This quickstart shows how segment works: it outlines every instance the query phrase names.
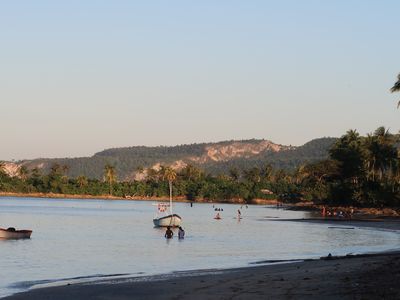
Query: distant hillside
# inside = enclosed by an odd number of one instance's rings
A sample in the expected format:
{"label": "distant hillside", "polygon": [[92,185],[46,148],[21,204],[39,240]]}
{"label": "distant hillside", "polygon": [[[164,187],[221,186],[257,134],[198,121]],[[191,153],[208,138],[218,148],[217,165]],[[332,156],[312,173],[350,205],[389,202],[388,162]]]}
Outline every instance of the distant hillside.
{"label": "distant hillside", "polygon": [[202,167],[212,173],[225,173],[235,167],[241,170],[256,167],[262,168],[269,163],[275,168],[288,170],[293,169],[307,162],[319,161],[328,158],[328,151],[337,139],[326,137],[315,139],[299,147],[291,147],[282,151],[266,151],[245,159],[243,158],[236,158],[225,162],[207,163]]}
{"label": "distant hillside", "polygon": [[171,147],[162,146],[156,147],[150,147],[140,146],[108,149],[97,153],[91,157],[50,159],[38,159],[18,162],[16,166],[25,165],[30,169],[39,168],[44,173],[48,172],[53,164],[57,163],[68,167],[67,175],[73,177],[84,175],[90,178],[102,178],[105,164],[109,163],[115,166],[119,180],[133,179],[137,177],[138,169],[156,168],[160,165],[171,165],[177,170],[189,164],[197,166],[212,174],[227,173],[231,168],[246,169],[255,166],[261,167],[268,163],[278,168],[291,169],[296,167],[305,162],[321,160],[327,157],[328,150],[335,141],[335,138],[319,138],[311,141],[299,147],[279,145],[267,140],[257,140],[227,141],[215,143],[207,143],[175,146]]}

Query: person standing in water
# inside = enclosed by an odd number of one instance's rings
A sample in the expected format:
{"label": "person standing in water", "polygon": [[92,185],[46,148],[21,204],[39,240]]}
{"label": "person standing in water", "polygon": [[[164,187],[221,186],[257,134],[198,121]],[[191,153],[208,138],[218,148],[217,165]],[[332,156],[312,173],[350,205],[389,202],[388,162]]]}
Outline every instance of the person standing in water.
{"label": "person standing in water", "polygon": [[241,219],[241,212],[239,208],[237,211],[238,214],[237,217],[239,219]]}
{"label": "person standing in water", "polygon": [[170,239],[173,237],[173,232],[170,227],[171,226],[168,226],[166,231],[165,234],[165,238]]}
{"label": "person standing in water", "polygon": [[180,239],[184,239],[185,233],[184,229],[180,226],[179,225],[178,238]]}

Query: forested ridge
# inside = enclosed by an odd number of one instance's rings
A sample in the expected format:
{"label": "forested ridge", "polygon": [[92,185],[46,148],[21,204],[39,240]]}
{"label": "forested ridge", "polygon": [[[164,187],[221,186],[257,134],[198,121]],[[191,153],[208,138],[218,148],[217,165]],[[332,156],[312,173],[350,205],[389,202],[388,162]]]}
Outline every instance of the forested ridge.
{"label": "forested ridge", "polygon": [[[259,153],[257,158],[253,157],[249,159],[241,158],[237,159],[237,165],[220,162],[214,165],[216,174],[189,163],[180,169],[173,169],[169,164],[162,164],[156,169],[137,168],[137,172],[143,175],[143,180],[121,180],[118,176],[119,169],[115,163],[105,160],[98,160],[102,179],[90,178],[84,175],[73,176],[69,175],[70,166],[58,160],[52,160],[52,164],[48,172],[43,169],[36,168],[30,169],[24,165],[19,168],[17,176],[9,176],[5,171],[5,162],[0,163],[0,192],[27,193],[48,193],[90,195],[94,196],[109,195],[132,198],[139,197],[167,197],[169,193],[169,185],[173,186],[173,197],[182,197],[194,201],[200,200],[219,201],[241,200],[248,203],[255,199],[275,199],[285,202],[312,201],[318,204],[375,207],[400,207],[400,174],[399,135],[391,133],[383,127],[379,127],[375,132],[362,137],[354,130],[350,130],[338,139],[326,139],[315,140],[300,147],[277,152],[270,151]],[[117,157],[121,154],[119,149],[106,150],[100,155],[95,155],[96,159]],[[294,168],[279,168],[280,161],[285,162],[292,161]],[[129,153],[132,149],[122,149]],[[163,152],[171,150],[157,149]],[[299,157],[305,160],[301,164]],[[144,149],[134,149],[140,152]]]}
{"label": "forested ridge", "polygon": [[302,146],[298,147],[284,146],[283,150],[276,152],[269,150],[265,150],[258,154],[253,154],[246,157],[234,157],[221,161],[214,161],[210,160],[203,162],[199,162],[189,158],[200,157],[206,153],[206,148],[215,147],[228,146],[234,144],[245,144],[256,145],[265,141],[263,140],[257,140],[227,141],[216,143],[208,143],[173,146],[169,147],[165,146],[152,147],[140,146],[108,149],[97,153],[91,157],[71,158],[49,159],[40,159],[18,162],[30,169],[37,167],[45,173],[49,172],[53,164],[64,165],[68,167],[67,171],[67,175],[71,177],[83,176],[94,179],[102,179],[104,166],[109,164],[114,166],[119,180],[132,179],[135,173],[142,169],[150,168],[156,164],[165,165],[170,165],[177,161],[181,160],[185,163],[201,168],[206,172],[214,175],[226,173],[232,168],[237,168],[243,170],[252,167],[260,167],[266,163],[270,163],[273,167],[288,170],[298,167],[301,163],[316,161],[326,158],[328,154],[328,149],[334,142],[336,138],[320,138],[311,141]]}

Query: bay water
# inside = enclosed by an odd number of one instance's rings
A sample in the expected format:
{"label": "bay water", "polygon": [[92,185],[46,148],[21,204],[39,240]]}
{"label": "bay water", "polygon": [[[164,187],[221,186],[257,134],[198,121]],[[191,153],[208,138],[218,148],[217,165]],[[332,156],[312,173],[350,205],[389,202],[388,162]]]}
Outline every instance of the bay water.
{"label": "bay water", "polygon": [[[91,280],[121,276],[136,276],[151,275],[190,270],[242,267],[258,261],[271,260],[317,258],[328,254],[337,255],[373,252],[394,249],[400,244],[400,236],[398,232],[352,227],[341,225],[315,224],[302,222],[276,221],[280,219],[298,219],[310,217],[308,212],[283,210],[272,207],[256,205],[245,206],[230,204],[202,204],[174,203],[174,211],[183,218],[182,226],[186,232],[185,240],[177,240],[177,230],[172,241],[164,238],[165,229],[154,228],[152,221],[157,208],[152,201],[50,199],[28,198],[12,198],[2,197],[0,201],[0,228],[15,227],[19,229],[33,229],[32,239],[20,240],[0,240],[0,298],[5,296],[45,284]],[[220,208],[221,220],[215,220],[216,208]],[[238,209],[241,209],[242,219],[236,219]]]}

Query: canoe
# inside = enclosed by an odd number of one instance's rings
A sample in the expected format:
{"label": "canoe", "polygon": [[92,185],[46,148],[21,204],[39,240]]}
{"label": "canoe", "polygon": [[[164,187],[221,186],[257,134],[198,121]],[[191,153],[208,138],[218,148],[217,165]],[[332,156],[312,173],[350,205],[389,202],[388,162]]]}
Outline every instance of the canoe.
{"label": "canoe", "polygon": [[32,231],[30,230],[16,230],[15,228],[11,227],[10,228],[4,229],[5,228],[0,228],[0,239],[29,239],[32,233]]}

